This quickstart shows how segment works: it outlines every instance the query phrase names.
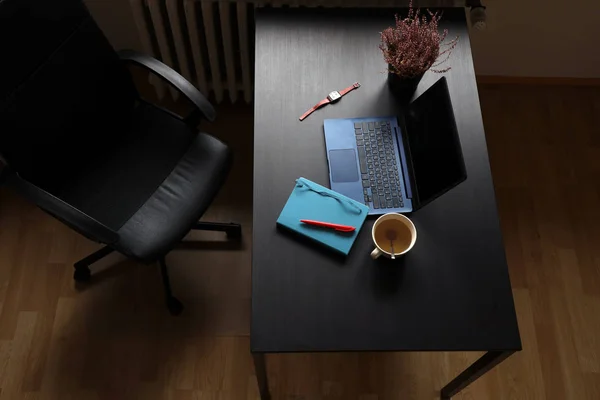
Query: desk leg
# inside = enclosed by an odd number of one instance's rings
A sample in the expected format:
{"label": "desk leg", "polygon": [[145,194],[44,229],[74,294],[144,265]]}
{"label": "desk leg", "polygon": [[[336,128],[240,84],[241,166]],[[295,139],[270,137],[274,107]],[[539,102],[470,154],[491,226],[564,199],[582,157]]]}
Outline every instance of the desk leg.
{"label": "desk leg", "polygon": [[446,400],[457,394],[466,387],[514,353],[513,351],[489,351],[476,361],[441,390],[441,399]]}
{"label": "desk leg", "polygon": [[260,394],[260,400],[270,400],[270,394],[268,384],[268,380],[266,368],[265,357],[265,353],[252,353],[253,358],[255,371]]}

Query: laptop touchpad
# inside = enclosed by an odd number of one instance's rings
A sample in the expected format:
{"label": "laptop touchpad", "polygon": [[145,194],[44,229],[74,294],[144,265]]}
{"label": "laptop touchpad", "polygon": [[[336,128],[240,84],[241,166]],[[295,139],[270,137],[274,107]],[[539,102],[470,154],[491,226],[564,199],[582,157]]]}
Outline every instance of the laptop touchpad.
{"label": "laptop touchpad", "polygon": [[356,153],[355,149],[341,149],[337,150],[333,150],[329,151],[329,159],[331,171],[332,182],[355,182],[359,180],[358,170],[356,158]]}

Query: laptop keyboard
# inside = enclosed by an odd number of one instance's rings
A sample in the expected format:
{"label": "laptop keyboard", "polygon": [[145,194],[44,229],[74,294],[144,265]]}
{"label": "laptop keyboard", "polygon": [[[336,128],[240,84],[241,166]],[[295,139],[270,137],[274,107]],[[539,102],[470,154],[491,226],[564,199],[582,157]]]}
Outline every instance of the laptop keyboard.
{"label": "laptop keyboard", "polygon": [[356,122],[354,126],[362,180],[364,199],[364,203],[376,209],[395,208],[400,208],[404,206],[398,169],[390,123],[385,121],[373,121],[371,122]]}

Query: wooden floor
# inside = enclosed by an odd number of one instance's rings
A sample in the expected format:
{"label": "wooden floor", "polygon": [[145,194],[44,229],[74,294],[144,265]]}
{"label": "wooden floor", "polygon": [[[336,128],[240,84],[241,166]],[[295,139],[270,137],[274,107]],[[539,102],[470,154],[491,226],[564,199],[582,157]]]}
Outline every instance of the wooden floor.
{"label": "wooden floor", "polygon": [[[174,289],[187,308],[183,316],[174,319],[164,311],[158,268],[140,265],[113,255],[94,266],[95,278],[91,285],[76,289],[71,278],[72,263],[98,247],[7,191],[0,188],[0,400],[31,399],[154,399],[189,400],[258,399],[249,346],[252,148],[252,107],[220,107],[220,122],[202,126],[232,144],[237,158],[230,180],[205,218],[244,223],[244,241],[241,248],[229,248],[217,234],[195,233],[189,239],[209,240],[200,244],[183,246],[169,255]],[[455,398],[462,399],[600,399],[600,88],[512,86],[481,87],[480,94],[498,202],[523,345],[523,349]],[[274,399],[378,399],[435,399],[440,388],[480,355],[475,353],[419,354],[337,354],[268,356],[267,363]]]}

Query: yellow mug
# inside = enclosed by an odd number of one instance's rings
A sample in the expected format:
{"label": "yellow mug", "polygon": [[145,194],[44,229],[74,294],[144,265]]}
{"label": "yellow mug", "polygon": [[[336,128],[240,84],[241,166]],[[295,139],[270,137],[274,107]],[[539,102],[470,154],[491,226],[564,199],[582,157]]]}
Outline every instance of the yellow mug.
{"label": "yellow mug", "polygon": [[416,228],[411,220],[402,214],[392,213],[381,215],[375,222],[372,229],[372,238],[376,247],[371,253],[371,258],[376,259],[382,256],[394,259],[398,256],[404,255],[414,246],[417,236]]}

